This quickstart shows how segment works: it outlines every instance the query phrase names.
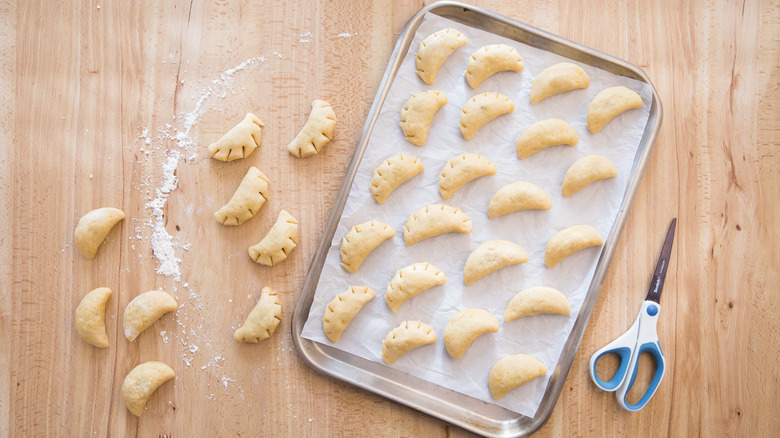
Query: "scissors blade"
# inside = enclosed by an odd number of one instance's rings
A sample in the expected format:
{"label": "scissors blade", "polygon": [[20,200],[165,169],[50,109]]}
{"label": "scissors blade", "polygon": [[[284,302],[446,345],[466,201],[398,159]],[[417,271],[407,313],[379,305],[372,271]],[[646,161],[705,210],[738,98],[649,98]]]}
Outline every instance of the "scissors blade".
{"label": "scissors blade", "polygon": [[667,234],[664,245],[655,270],[646,300],[653,301],[660,304],[660,299],[667,271],[673,243],[676,225],[676,217],[672,221]]}

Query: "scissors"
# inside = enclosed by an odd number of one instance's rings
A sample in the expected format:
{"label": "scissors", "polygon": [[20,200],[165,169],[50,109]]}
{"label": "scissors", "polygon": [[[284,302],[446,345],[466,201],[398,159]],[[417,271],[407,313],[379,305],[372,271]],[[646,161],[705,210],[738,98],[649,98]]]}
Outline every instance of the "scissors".
{"label": "scissors", "polygon": [[[616,396],[620,405],[626,410],[636,412],[645,406],[656,391],[663,377],[665,370],[665,360],[660,345],[656,329],[660,308],[660,299],[671,253],[676,225],[676,217],[671,223],[662,251],[657,264],[647,296],[633,325],[621,336],[594,353],[591,357],[589,363],[589,369],[592,380],[600,389],[611,392],[617,391]],[[656,365],[656,370],[650,385],[642,397],[636,404],[631,404],[625,398],[635,382],[638,369],[638,360],[641,354],[646,352],[650,353],[654,358]],[[610,353],[620,356],[620,365],[618,370],[611,380],[605,382],[598,376],[596,366],[599,359]]]}

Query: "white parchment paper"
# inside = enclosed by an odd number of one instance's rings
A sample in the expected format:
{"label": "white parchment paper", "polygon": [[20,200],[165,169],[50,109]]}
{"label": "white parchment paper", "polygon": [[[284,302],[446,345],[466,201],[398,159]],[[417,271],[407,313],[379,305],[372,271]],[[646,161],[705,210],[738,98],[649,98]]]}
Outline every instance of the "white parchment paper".
{"label": "white parchment paper", "polygon": [[[547,67],[569,59],[428,13],[419,29],[392,85],[361,162],[328,254],[302,336],[382,364],[381,344],[388,332],[406,320],[420,320],[432,326],[440,339],[436,344],[418,348],[395,362],[393,368],[475,398],[533,417],[585,298],[601,248],[591,248],[578,252],[551,270],[543,266],[546,243],[557,232],[571,225],[589,224],[606,237],[616,219],[643,131],[648,119],[652,92],[647,84],[580,64],[590,77],[590,88],[557,95],[531,106],[529,93],[533,79]],[[445,203],[462,209],[473,221],[472,234],[453,233],[425,240],[406,248],[402,230],[411,213],[431,203]],[[529,255],[529,263],[504,268],[466,287],[461,276],[467,256],[481,243],[493,239],[505,239],[521,245]],[[500,332],[479,337],[460,360],[451,359],[443,345],[443,329],[457,311],[474,307],[486,309],[500,320]],[[443,271],[448,281],[408,301],[394,314],[383,300],[387,285],[398,269],[417,262],[430,262]],[[450,101],[435,114],[426,146],[418,147],[406,142],[399,126],[401,108],[410,95],[429,89],[441,90]],[[532,355],[544,363],[551,372],[509,393],[502,401],[492,398],[487,384],[490,370],[499,358],[520,353]],[[385,222],[394,227],[398,234],[373,251],[354,275],[340,267],[341,240],[352,226],[373,219]],[[427,35],[450,26],[466,34],[469,43],[452,54],[439,72],[435,83],[429,87],[415,73],[415,56],[420,43]],[[476,90],[469,87],[464,77],[468,56],[484,45],[500,43],[514,46],[524,59],[524,72],[501,72],[484,81]],[[535,286],[550,286],[566,294],[573,310],[570,316],[538,315],[504,323],[503,316],[507,304],[518,291]],[[553,207],[550,211],[521,211],[490,220],[486,214],[489,200],[501,186],[520,180],[535,183],[551,196]],[[515,143],[520,133],[531,123],[550,118],[566,119],[580,134],[579,145],[551,147],[522,160],[516,156]],[[369,285],[378,294],[352,321],[336,345],[323,334],[322,316],[328,302],[352,285]],[[628,111],[608,124],[597,136],[587,130],[586,115],[589,102],[602,89],[620,84],[638,92],[645,103],[641,109]],[[449,200],[442,200],[438,190],[439,174],[446,162],[464,152],[484,153],[497,167],[497,175],[479,178],[463,187]],[[402,152],[421,158],[426,170],[395,190],[382,206],[373,200],[368,187],[374,171],[384,159]],[[515,105],[515,112],[501,116],[480,129],[472,140],[466,141],[459,130],[460,109],[472,95],[494,90],[511,98]],[[562,198],[561,185],[567,168],[578,158],[592,154],[606,155],[617,167],[618,177],[593,184],[570,198]]]}

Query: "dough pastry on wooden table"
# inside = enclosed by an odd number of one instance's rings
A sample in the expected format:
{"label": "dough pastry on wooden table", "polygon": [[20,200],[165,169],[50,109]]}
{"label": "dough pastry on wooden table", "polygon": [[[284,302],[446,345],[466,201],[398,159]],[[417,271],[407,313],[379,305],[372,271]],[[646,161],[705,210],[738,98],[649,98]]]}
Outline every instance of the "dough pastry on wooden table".
{"label": "dough pastry on wooden table", "polygon": [[496,193],[489,202],[488,211],[488,217],[495,218],[510,213],[522,210],[536,210],[534,209],[549,210],[552,208],[552,203],[548,194],[541,188],[529,182],[520,181],[503,186]]}
{"label": "dough pastry on wooden table", "polygon": [[370,190],[373,197],[379,204],[383,204],[389,195],[399,186],[424,170],[424,164],[416,157],[404,154],[398,154],[387,159],[376,169],[370,184]]}
{"label": "dough pastry on wooden table", "polygon": [[574,162],[567,171],[565,175],[562,187],[562,194],[566,197],[570,196],[580,191],[593,183],[604,179],[616,177],[617,173],[616,167],[608,158],[598,155],[591,155],[581,158]]}
{"label": "dough pastry on wooden table", "polygon": [[450,199],[456,191],[466,184],[480,177],[496,174],[496,167],[488,158],[483,155],[475,153],[464,153],[449,161],[440,172],[439,183],[439,189],[441,196],[445,199]]}
{"label": "dough pastry on wooden table", "polygon": [[161,385],[175,376],[174,370],[165,363],[154,361],[148,361],[137,366],[131,370],[125,378],[122,387],[122,396],[128,410],[135,416],[140,417],[149,399]]}
{"label": "dough pastry on wooden table", "polygon": [[638,93],[623,86],[618,86],[605,89],[599,92],[593,99],[589,105],[587,116],[587,124],[591,133],[596,134],[608,123],[621,114],[631,109],[641,108],[643,103],[641,98]]}
{"label": "dough pastry on wooden table", "polygon": [[487,45],[482,47],[472,54],[468,61],[465,77],[471,88],[476,88],[486,79],[496,73],[506,71],[522,72],[524,67],[522,58],[515,48],[504,44],[496,44],[492,45]]}
{"label": "dough pastry on wooden table", "polygon": [[435,90],[429,90],[427,91],[413,94],[405,103],[401,113],[401,120],[400,125],[407,141],[418,146],[423,146],[427,141],[428,134],[433,118],[440,107],[448,103],[448,97],[442,92]]}
{"label": "dough pastry on wooden table", "polygon": [[74,231],[74,243],[81,254],[85,257],[90,259],[94,258],[99,247],[116,223],[124,219],[125,215],[121,210],[109,207],[94,209],[81,217]]}
{"label": "dough pastry on wooden table", "polygon": [[263,123],[252,113],[247,113],[244,119],[238,124],[232,128],[216,142],[211,144],[208,149],[212,158],[222,161],[231,161],[248,157],[261,143]]}
{"label": "dough pastry on wooden table", "polygon": [[437,341],[437,337],[432,327],[419,321],[404,321],[396,328],[390,331],[382,343],[382,359],[389,365],[391,365],[402,356],[415,349],[424,345],[432,344]]}
{"label": "dough pastry on wooden table", "polygon": [[551,314],[570,315],[571,310],[568,300],[562,293],[555,289],[548,287],[533,287],[528,289],[521,291],[514,296],[506,308],[504,317],[506,323],[522,317],[531,316],[542,314]]}
{"label": "dough pastry on wooden table", "polygon": [[460,129],[465,139],[470,140],[481,127],[501,115],[511,113],[514,109],[514,104],[509,98],[496,92],[487,92],[474,96],[468,100],[462,109],[460,119]]}
{"label": "dough pastry on wooden table", "polygon": [[490,372],[489,379],[489,388],[494,398],[498,400],[502,399],[506,394],[536,378],[546,375],[547,370],[544,364],[537,359],[531,356],[523,354],[519,354],[501,358],[493,367]]}
{"label": "dough pastry on wooden table", "polygon": [[576,225],[567,228],[557,233],[548,241],[545,254],[545,264],[548,268],[552,268],[557,265],[566,258],[583,249],[594,246],[602,246],[603,240],[599,233],[591,225]]}
{"label": "dough pastry on wooden table", "polygon": [[101,287],[93,290],[85,295],[82,299],[75,312],[75,324],[77,332],[83,341],[96,347],[103,348],[109,347],[109,342],[105,328],[105,319],[106,303],[112,292],[108,287]]}
{"label": "dough pastry on wooden table", "polygon": [[571,63],[563,62],[549,67],[540,73],[533,81],[530,93],[530,99],[532,104],[536,104],[549,97],[558,94],[578,89],[588,88],[590,84],[590,79],[586,72],[580,67]]}
{"label": "dough pastry on wooden table", "polygon": [[457,208],[441,204],[432,204],[415,211],[409,218],[404,228],[404,237],[406,245],[410,246],[422,240],[443,234],[452,232],[469,233],[472,231],[472,223],[470,218],[463,212]]}
{"label": "dough pastry on wooden table", "polygon": [[282,209],[279,214],[275,223],[269,231],[260,242],[248,249],[249,256],[257,263],[268,266],[273,266],[285,260],[296,246],[298,238],[298,221],[286,210]]}
{"label": "dough pastry on wooden table", "polygon": [[388,283],[385,299],[391,310],[395,312],[408,300],[418,295],[434,286],[445,284],[447,280],[445,275],[440,269],[429,263],[425,262],[421,262],[407,266],[397,271],[392,280]]}
{"label": "dough pastry on wooden table", "polygon": [[449,355],[455,359],[460,359],[471,345],[475,339],[484,334],[498,332],[499,326],[497,318],[486,310],[480,309],[466,309],[457,313],[450,319],[445,328],[443,336],[446,349]]}
{"label": "dough pastry on wooden table", "polygon": [[232,197],[227,204],[214,213],[215,220],[224,225],[240,225],[255,215],[263,205],[269,196],[269,181],[265,174],[254,166],[250,168]]}
{"label": "dough pastry on wooden table", "polygon": [[158,290],[154,290],[143,293],[132,300],[125,309],[123,316],[124,333],[126,338],[132,342],[144,331],[158,320],[165,314],[177,309],[178,304],[174,298],[166,292]]}
{"label": "dough pastry on wooden table", "polygon": [[465,264],[463,273],[464,283],[468,286],[489,274],[505,267],[515,264],[520,264],[528,262],[528,257],[524,249],[520,246],[512,242],[504,240],[490,240],[479,245],[469,256]]}
{"label": "dough pastry on wooden table", "polygon": [[447,28],[436,32],[426,37],[421,43],[416,56],[416,72],[423,81],[428,84],[433,84],[439,70],[446,60],[453,52],[467,43],[465,35],[455,29]]}
{"label": "dough pastry on wooden table", "polygon": [[557,145],[566,145],[573,146],[577,145],[579,138],[578,134],[570,124],[560,119],[548,119],[533,124],[524,130],[520,136],[516,144],[516,152],[519,158],[525,158],[543,149]]}
{"label": "dough pastry on wooden table", "polygon": [[277,292],[268,287],[264,287],[261,292],[261,296],[258,302],[250,313],[243,325],[234,332],[234,340],[241,342],[245,342],[258,343],[270,337],[274,332],[281,320],[282,314],[282,306]]}
{"label": "dough pastry on wooden table", "polygon": [[367,256],[377,247],[386,240],[392,238],[396,233],[394,229],[388,224],[375,220],[371,220],[364,223],[353,226],[342,240],[341,253],[342,267],[351,273],[355,273],[359,268]]}
{"label": "dough pastry on wooden table", "polygon": [[311,105],[312,108],[308,120],[304,126],[287,148],[290,153],[295,156],[301,158],[305,158],[316,154],[333,138],[336,120],[335,113],[330,104],[321,100],[314,100]]}
{"label": "dough pastry on wooden table", "polygon": [[334,343],[338,342],[341,335],[353,319],[366,303],[375,297],[375,291],[367,286],[351,286],[348,290],[337,295],[326,307],[323,317],[323,329],[327,337]]}

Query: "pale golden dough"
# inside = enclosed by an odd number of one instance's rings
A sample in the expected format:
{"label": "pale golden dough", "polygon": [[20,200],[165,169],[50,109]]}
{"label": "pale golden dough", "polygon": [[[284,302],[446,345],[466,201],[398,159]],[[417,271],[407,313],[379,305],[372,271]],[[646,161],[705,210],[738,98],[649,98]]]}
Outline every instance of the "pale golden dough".
{"label": "pale golden dough", "polygon": [[386,240],[395,236],[396,232],[390,225],[376,220],[371,220],[352,227],[342,240],[341,252],[342,267],[351,273],[355,273],[359,268],[366,257],[377,247]]}
{"label": "pale golden dough", "polygon": [[434,286],[445,284],[447,280],[445,274],[439,269],[433,265],[425,262],[413,264],[398,270],[393,278],[388,284],[385,299],[391,310],[395,312],[408,300],[418,295]]}
{"label": "pale golden dough", "polygon": [[405,354],[421,346],[436,343],[437,337],[432,327],[419,321],[404,321],[396,328],[390,331],[382,343],[382,358],[388,365],[392,365],[396,360]]}
{"label": "pale golden dough", "polygon": [[353,319],[366,303],[375,297],[375,293],[369,286],[351,286],[348,290],[339,294],[327,305],[323,318],[323,329],[327,337],[334,343],[338,342],[341,335]]}
{"label": "pale golden dough", "polygon": [[125,337],[131,342],[135,340],[140,334],[157,321],[165,314],[177,309],[178,304],[174,298],[166,292],[158,290],[154,290],[143,293],[132,300],[125,309],[123,316],[123,324]]}
{"label": "pale golden dough", "polygon": [[623,86],[617,86],[604,89],[595,96],[589,105],[587,116],[587,124],[591,133],[596,134],[608,123],[616,117],[626,111],[633,109],[641,108],[643,103],[641,98],[638,93]]}
{"label": "pale golden dough", "polygon": [[476,88],[486,79],[496,73],[506,71],[522,72],[524,67],[522,58],[515,48],[504,44],[495,44],[483,46],[471,55],[468,62],[465,76],[468,83],[472,88]]}
{"label": "pale golden dough", "polygon": [[503,186],[496,193],[489,202],[488,215],[492,219],[515,211],[536,209],[549,210],[552,208],[552,203],[548,194],[541,188],[529,182],[520,181]]}
{"label": "pale golden dough", "polygon": [[590,84],[589,76],[582,68],[574,64],[564,62],[549,67],[540,73],[533,81],[530,93],[530,100],[533,105],[551,96],[577,89],[581,89],[588,88]]}
{"label": "pale golden dough", "polygon": [[442,92],[435,90],[426,91],[414,94],[406,101],[401,112],[401,120],[400,125],[407,141],[415,145],[420,146],[424,145],[427,141],[428,133],[434,116],[438,109],[449,102],[447,96]]}
{"label": "pale golden dough", "polygon": [[161,385],[175,376],[174,370],[165,363],[154,361],[148,361],[137,366],[131,370],[125,378],[122,387],[122,396],[128,410],[137,417],[141,416],[148,400]]}
{"label": "pale golden dough", "polygon": [[566,172],[562,186],[562,194],[566,197],[573,195],[586,187],[592,183],[608,178],[612,178],[617,176],[617,170],[615,165],[607,158],[599,155],[591,155],[581,158],[574,162]]}
{"label": "pale golden dough", "polygon": [[238,124],[232,128],[216,142],[211,144],[208,149],[212,158],[222,161],[231,161],[248,157],[261,143],[263,123],[252,113],[247,113],[244,119]]}
{"label": "pale golden dough", "polygon": [[524,130],[520,136],[516,144],[516,152],[519,158],[525,158],[541,150],[551,146],[560,145],[566,145],[573,146],[577,145],[579,138],[578,134],[570,124],[560,119],[548,119],[533,124]]}
{"label": "pale golden dough", "polygon": [[282,306],[277,292],[269,287],[263,287],[260,298],[257,303],[248,316],[244,324],[234,332],[234,339],[239,342],[243,342],[258,343],[270,337],[274,332],[281,320],[282,316]]}
{"label": "pale golden dough", "polygon": [[304,126],[287,148],[290,153],[295,156],[301,158],[305,158],[316,154],[333,138],[336,121],[335,113],[330,104],[321,100],[314,100],[311,105],[312,108],[308,120]]}
{"label": "pale golden dough", "polygon": [[551,314],[570,315],[571,310],[568,300],[562,293],[555,289],[548,287],[534,287],[521,291],[514,296],[506,308],[504,317],[506,323],[522,317],[531,316],[542,314]]}
{"label": "pale golden dough", "polygon": [[495,316],[483,309],[466,309],[459,312],[452,317],[445,327],[443,337],[446,349],[449,355],[455,359],[460,359],[476,338],[484,334],[498,332],[499,328],[498,320]]}
{"label": "pale golden dough", "polygon": [[508,393],[518,387],[523,385],[536,378],[546,375],[547,371],[545,365],[535,358],[531,356],[523,354],[518,354],[501,358],[492,368],[489,377],[489,386],[491,393],[495,399],[500,400]]}
{"label": "pale golden dough", "polygon": [[255,245],[248,248],[248,252],[250,256],[255,262],[268,266],[273,266],[285,260],[296,246],[298,238],[298,221],[286,210],[282,209],[279,214],[275,223],[262,240]]}
{"label": "pale golden dough", "polygon": [[470,233],[472,230],[472,223],[470,218],[463,212],[457,208],[441,204],[432,204],[415,211],[409,218],[404,228],[404,237],[406,245],[410,246],[422,240],[443,234],[453,232]]}
{"label": "pale golden dough", "polygon": [[464,153],[449,161],[440,172],[439,185],[439,189],[441,196],[445,199],[450,199],[454,194],[458,190],[467,183],[483,176],[492,175],[496,175],[496,167],[488,158],[483,155],[475,153]]}
{"label": "pale golden dough", "polygon": [[465,284],[469,286],[478,280],[491,273],[508,266],[515,264],[520,264],[528,262],[528,257],[524,249],[520,246],[512,242],[504,240],[491,240],[482,243],[470,254],[465,264],[463,275]]}
{"label": "pale golden dough", "polygon": [[215,220],[224,225],[239,225],[251,218],[259,211],[269,196],[269,181],[265,174],[252,165],[248,171],[230,200],[227,204],[214,213]]}
{"label": "pale golden dough", "polygon": [[464,34],[452,28],[448,28],[436,32],[426,37],[421,43],[416,56],[416,72],[425,83],[429,84],[433,84],[440,68],[451,54],[460,47],[468,43]]}
{"label": "pale golden dough", "polygon": [[465,139],[470,140],[480,128],[498,116],[510,113],[514,110],[514,104],[509,98],[496,92],[487,92],[474,96],[468,100],[461,111],[460,122],[460,129]]}
{"label": "pale golden dough", "polygon": [[93,210],[81,217],[74,231],[74,243],[81,254],[88,259],[94,258],[99,247],[115,224],[124,219],[125,215],[121,210],[109,207],[105,207]]}
{"label": "pale golden dough", "polygon": [[424,164],[416,157],[404,154],[398,154],[383,161],[375,171],[370,184],[370,190],[373,197],[379,204],[383,204],[389,195],[399,186],[424,170]]}
{"label": "pale golden dough", "polygon": [[550,239],[546,247],[545,258],[545,264],[548,268],[552,268],[571,255],[583,249],[594,246],[602,246],[603,240],[599,233],[592,226],[586,225],[575,225],[559,232]]}
{"label": "pale golden dough", "polygon": [[96,347],[103,348],[109,347],[109,342],[105,328],[105,317],[106,303],[112,292],[108,287],[101,287],[91,291],[84,296],[77,308],[75,312],[75,324],[77,332],[83,341]]}

